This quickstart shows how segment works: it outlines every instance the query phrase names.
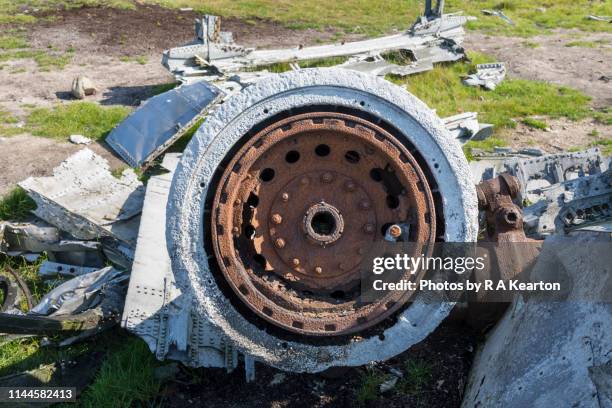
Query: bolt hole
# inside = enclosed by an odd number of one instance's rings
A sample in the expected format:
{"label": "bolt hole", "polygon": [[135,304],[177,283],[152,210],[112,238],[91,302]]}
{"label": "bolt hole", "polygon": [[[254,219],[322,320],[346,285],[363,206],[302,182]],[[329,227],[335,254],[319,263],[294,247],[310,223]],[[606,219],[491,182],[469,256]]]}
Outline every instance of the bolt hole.
{"label": "bolt hole", "polygon": [[518,217],[516,213],[515,212],[511,212],[507,214],[507,218],[508,222],[509,222],[513,223],[517,221]]}
{"label": "bolt hole", "polygon": [[345,292],[340,290],[338,290],[333,292],[329,295],[334,299],[339,300],[341,300],[345,299]]}
{"label": "bolt hole", "polygon": [[285,159],[287,163],[296,163],[300,158],[300,153],[297,151],[293,150],[291,151],[290,151],[286,154]]}
{"label": "bolt hole", "polygon": [[372,179],[373,180],[377,182],[381,182],[383,180],[383,176],[382,169],[378,168],[372,168],[370,172],[370,176]]}
{"label": "bolt hole", "polygon": [[345,155],[345,159],[350,163],[355,164],[359,162],[360,158],[360,156],[358,152],[354,151],[350,150],[352,151],[347,151]]}
{"label": "bolt hole", "polygon": [[247,238],[252,240],[255,236],[256,231],[254,226],[250,224],[248,225],[246,225],[244,229],[244,233]]}
{"label": "bolt hole", "polygon": [[252,256],[254,261],[255,262],[260,266],[265,269],[266,265],[266,260],[264,256],[260,254],[256,254]]}
{"label": "bolt hole", "polygon": [[386,199],[386,203],[387,205],[390,209],[394,209],[399,207],[399,200],[397,196],[391,195],[387,195]]}
{"label": "bolt hole", "polygon": [[247,205],[252,208],[256,208],[257,207],[259,203],[259,199],[257,195],[255,193],[251,192],[246,202]]}
{"label": "bolt hole", "polygon": [[331,150],[329,146],[325,144],[319,144],[315,149],[316,156],[317,155],[321,157],[324,157],[329,155]]}
{"label": "bolt hole", "polygon": [[385,339],[385,335],[383,334],[379,334],[379,336],[378,336],[381,341],[384,341]]}
{"label": "bolt hole", "polygon": [[269,112],[269,111],[266,107],[264,110],[265,115],[266,114],[270,113]]}
{"label": "bolt hole", "polygon": [[336,227],[336,221],[332,214],[326,211],[322,211],[314,215],[311,221],[311,226],[314,232],[319,235],[327,236],[332,235]]}
{"label": "bolt hole", "polygon": [[262,181],[267,182],[271,181],[274,177],[275,176],[275,172],[273,169],[269,168],[264,168],[260,173],[259,177]]}
{"label": "bolt hole", "polygon": [[360,106],[363,106],[361,107],[365,106],[365,102],[364,101],[360,101]]}

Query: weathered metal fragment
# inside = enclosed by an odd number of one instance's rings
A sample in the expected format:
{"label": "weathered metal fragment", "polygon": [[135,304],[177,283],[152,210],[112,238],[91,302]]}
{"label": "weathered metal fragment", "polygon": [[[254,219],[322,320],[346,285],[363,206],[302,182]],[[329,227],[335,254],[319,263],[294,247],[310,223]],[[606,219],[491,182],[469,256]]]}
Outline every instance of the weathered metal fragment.
{"label": "weathered metal fragment", "polygon": [[505,65],[502,63],[491,63],[487,64],[478,64],[476,67],[478,72],[468,75],[463,79],[463,83],[469,86],[481,86],[488,90],[494,90],[498,84],[502,82],[505,77],[506,71]]}
{"label": "weathered metal fragment", "polygon": [[467,112],[444,118],[442,119],[450,133],[463,144],[470,140],[476,140],[474,141],[484,140],[493,134],[493,125],[478,122],[476,112]]}
{"label": "weathered metal fragment", "polygon": [[555,235],[546,240],[541,254],[532,273],[533,280],[572,282],[570,293],[560,293],[556,299],[544,301],[536,295],[528,299],[518,296],[504,317],[490,335],[484,346],[477,355],[471,372],[462,407],[531,407],[576,406],[597,408],[610,406],[609,384],[612,379],[609,369],[612,346],[612,304],[608,302],[612,279],[610,253],[597,252],[597,256],[593,256],[593,246],[603,249],[612,243],[610,233],[580,231],[569,236]]}
{"label": "weathered metal fragment", "polygon": [[184,85],[153,97],[148,100],[138,109],[111,131],[106,141],[130,166],[136,167],[149,163],[164,151],[184,134],[223,96],[223,92],[218,88],[205,82],[201,82],[188,85]]}
{"label": "weathered metal fragment", "polygon": [[77,239],[90,240],[110,238],[131,248],[135,247],[137,231],[144,193],[144,188],[132,170],[125,170],[120,180],[112,175],[107,161],[86,147],[67,159],[59,167],[55,168],[53,176],[36,178],[31,177],[19,184],[37,204],[37,209],[33,212],[36,216],[66,232]]}

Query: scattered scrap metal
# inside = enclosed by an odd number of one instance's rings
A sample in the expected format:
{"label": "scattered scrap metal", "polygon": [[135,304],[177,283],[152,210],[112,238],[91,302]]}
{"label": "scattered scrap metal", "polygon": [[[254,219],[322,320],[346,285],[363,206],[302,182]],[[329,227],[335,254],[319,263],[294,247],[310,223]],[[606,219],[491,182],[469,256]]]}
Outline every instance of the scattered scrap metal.
{"label": "scattered scrap metal", "polygon": [[[370,198],[362,184],[366,179],[386,197],[384,209],[375,208],[366,198],[359,201],[359,209],[341,212],[325,200],[311,204],[301,221],[323,214],[333,219],[324,223],[332,238],[304,225],[309,241],[325,252],[328,239],[335,239],[353,227],[370,245],[369,234],[385,240],[395,225],[398,236],[412,234],[424,241],[476,242],[479,206],[493,224],[492,212],[510,208],[516,218],[505,218],[506,226],[519,239],[565,236],[589,228],[599,228],[612,218],[612,169],[597,149],[562,155],[546,155],[534,149],[516,154],[506,151],[472,164],[472,175],[459,144],[488,137],[492,126],[478,123],[476,113],[469,112],[441,120],[416,98],[378,77],[386,74],[407,75],[429,69],[437,62],[458,60],[466,57],[461,44],[466,16],[443,14],[443,2],[426,2],[426,13],[405,33],[366,41],[280,50],[254,50],[235,44],[231,34],[220,31],[220,19],[210,15],[196,21],[196,38],[191,44],[165,51],[163,63],[184,85],[152,98],[110,133],[107,142],[132,166],[148,166],[203,116],[209,115],[183,155],[165,153],[160,173],[149,178],[146,188],[131,169],[115,178],[105,160],[86,148],[61,163],[50,177],[29,178],[19,184],[36,203],[35,218],[27,223],[0,223],[0,253],[35,261],[45,252],[48,258],[39,266],[39,274],[58,283],[35,307],[25,284],[15,275],[0,279],[5,301],[0,316],[0,331],[12,334],[77,333],[57,344],[66,346],[121,322],[122,326],[143,338],[159,359],[175,359],[191,366],[235,368],[242,360],[248,380],[254,379],[255,360],[291,371],[317,372],[336,365],[352,366],[389,358],[424,339],[450,313],[455,301],[431,302],[422,295],[411,300],[389,327],[377,328],[378,323],[404,303],[383,302],[373,311],[364,306],[343,308],[346,293],[336,296],[321,289],[318,275],[330,272],[318,265],[310,276],[303,268],[311,260],[291,255],[293,271],[280,279],[268,265],[276,251],[287,247],[287,241],[278,237],[271,246],[255,228],[272,224],[277,232],[294,212],[281,210],[267,218],[267,212],[256,210],[260,202],[281,208],[293,198],[306,202],[321,193],[320,183],[339,183],[332,198],[355,194]],[[508,355],[491,342],[474,371],[465,406],[501,392],[496,382],[480,376],[492,357],[501,361]],[[289,176],[274,171],[275,160],[288,166],[300,160],[299,145],[319,158],[300,162],[298,186],[286,179],[286,191],[277,192],[269,181]],[[506,74],[504,64],[483,64],[465,83],[493,90]],[[320,172],[331,146],[339,148],[354,173],[351,179],[335,180],[334,172]],[[373,221],[402,204],[414,209],[410,223],[379,227]],[[331,57],[346,58],[336,69],[300,70],[299,62]],[[300,291],[297,312],[293,309],[297,292],[284,282],[298,275],[320,292]],[[274,76],[261,67],[288,62],[297,71]],[[508,314],[494,337],[504,339],[516,330]],[[336,339],[352,336],[347,342],[300,342],[296,334]],[[291,140],[296,150],[275,152],[273,138]],[[254,297],[253,281],[265,288],[273,287],[272,297]],[[559,315],[570,323],[585,316],[583,309]],[[418,203],[393,193],[389,186],[418,195]],[[361,153],[345,143],[355,137],[368,147]],[[575,329],[576,335],[588,335],[594,326],[588,321]],[[259,319],[256,326],[241,313],[247,308]],[[226,295],[231,290],[243,309],[235,308]],[[352,267],[342,263],[338,268],[352,280]],[[584,373],[576,362],[573,373],[585,384]],[[372,169],[361,154],[382,162]],[[254,262],[244,270],[234,267],[247,258]],[[406,66],[391,62],[398,55],[410,61]],[[26,299],[28,311],[20,311],[21,299]],[[388,169],[391,155],[398,172]],[[566,349],[566,344],[551,343],[551,347]],[[235,249],[234,243],[244,241],[248,244]],[[317,311],[331,308],[321,318]],[[225,290],[216,281],[224,278]],[[489,187],[473,187],[482,181]],[[251,138],[241,147],[246,133]],[[534,338],[529,332],[520,339]]]}
{"label": "scattered scrap metal", "polygon": [[469,86],[481,86],[488,90],[494,90],[498,84],[502,82],[506,74],[506,69],[504,63],[490,63],[488,64],[478,64],[476,67],[477,71],[473,74],[470,74],[465,77],[463,83]]}

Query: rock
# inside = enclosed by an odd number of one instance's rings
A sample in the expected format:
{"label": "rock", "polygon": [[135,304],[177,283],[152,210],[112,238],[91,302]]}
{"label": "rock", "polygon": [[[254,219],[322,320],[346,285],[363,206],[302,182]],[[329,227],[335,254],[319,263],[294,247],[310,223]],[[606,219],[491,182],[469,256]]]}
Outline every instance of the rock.
{"label": "rock", "polygon": [[397,383],[398,379],[398,377],[394,376],[388,380],[382,383],[379,388],[380,392],[380,393],[384,393],[394,388]]}
{"label": "rock", "polygon": [[88,145],[93,142],[92,141],[92,140],[82,135],[74,134],[69,137],[70,142],[76,144]]}
{"label": "rock", "polygon": [[79,75],[73,80],[71,93],[75,98],[80,99],[84,99],[85,96],[92,95],[96,93],[96,89],[91,80],[83,75]]}

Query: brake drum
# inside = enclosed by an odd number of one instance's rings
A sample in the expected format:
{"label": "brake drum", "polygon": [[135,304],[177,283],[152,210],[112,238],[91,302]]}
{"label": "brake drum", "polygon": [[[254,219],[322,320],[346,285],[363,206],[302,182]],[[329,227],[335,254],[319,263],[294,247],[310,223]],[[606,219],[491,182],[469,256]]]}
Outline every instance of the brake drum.
{"label": "brake drum", "polygon": [[230,98],[205,120],[184,153],[173,181],[168,207],[167,239],[177,284],[192,303],[192,318],[208,320],[243,352],[283,370],[317,372],[332,366],[353,366],[393,357],[426,337],[448,314],[454,303],[427,300],[424,294],[391,293],[374,302],[361,302],[359,286],[364,257],[373,246],[384,240],[390,226],[404,225],[406,241],[416,242],[425,254],[435,242],[475,242],[477,234],[477,201],[465,156],[435,113],[408,92],[380,78],[342,69],[306,69],[264,78]]}

